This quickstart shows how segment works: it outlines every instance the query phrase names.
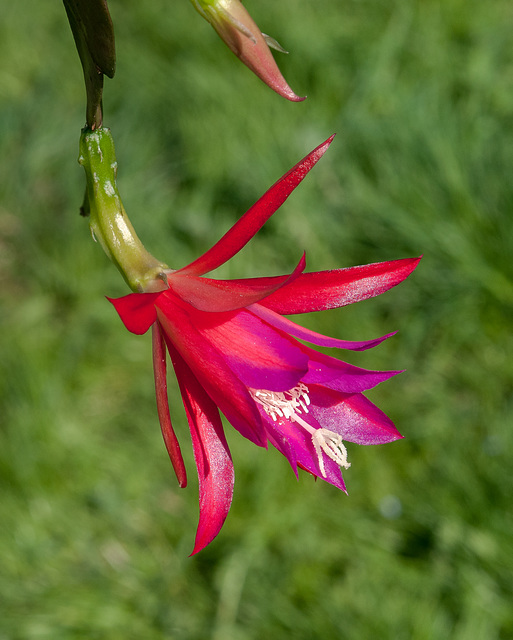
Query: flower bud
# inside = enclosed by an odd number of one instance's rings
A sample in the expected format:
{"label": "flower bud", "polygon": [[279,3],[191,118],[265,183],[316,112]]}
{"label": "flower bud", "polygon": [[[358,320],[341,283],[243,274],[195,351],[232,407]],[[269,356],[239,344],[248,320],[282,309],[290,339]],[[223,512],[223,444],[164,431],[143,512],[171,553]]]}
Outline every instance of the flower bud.
{"label": "flower bud", "polygon": [[232,51],[265,83],[280,95],[292,101],[298,102],[306,99],[295,94],[285,80],[278,67],[270,51],[269,46],[285,53],[286,51],[272,38],[262,33],[245,8],[239,0],[190,0],[197,10],[212,26]]}

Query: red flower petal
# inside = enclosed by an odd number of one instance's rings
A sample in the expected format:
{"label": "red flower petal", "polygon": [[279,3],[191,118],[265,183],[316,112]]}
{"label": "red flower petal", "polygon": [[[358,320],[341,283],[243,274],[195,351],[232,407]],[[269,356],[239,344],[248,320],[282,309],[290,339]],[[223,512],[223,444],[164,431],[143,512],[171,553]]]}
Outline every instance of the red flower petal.
{"label": "red flower petal", "polygon": [[171,290],[184,300],[199,310],[210,312],[226,312],[246,307],[265,298],[282,286],[294,280],[303,272],[306,265],[304,253],[302,258],[292,274],[278,281],[274,278],[261,278],[248,281],[243,280],[218,280],[194,276],[184,276],[174,273],[168,279]]}
{"label": "red flower petal", "polygon": [[166,354],[163,336],[161,332],[159,324],[155,323],[152,328],[153,362],[158,415],[164,442],[177,477],[180,487],[184,488],[187,484],[187,479],[185,467],[179,444],[172,426],[169,410],[166,374]]}
{"label": "red flower petal", "polygon": [[200,514],[194,549],[190,555],[196,554],[206,546],[217,536],[227,517],[232,501],[234,481],[234,472],[231,457],[217,408],[182,358],[172,346],[168,345],[181,393],[189,424],[199,481],[199,504]]}
{"label": "red flower petal", "polygon": [[[231,370],[223,356],[207,338],[195,327],[190,314],[196,311],[184,302],[165,292],[158,301],[158,316],[169,350],[174,346],[178,351],[208,394],[235,428],[245,437],[259,446],[266,446],[266,439],[261,428],[259,414],[246,387]],[[214,313],[211,320],[215,320]]]}
{"label": "red flower petal", "polygon": [[418,264],[421,258],[408,258],[337,270],[308,273],[303,274],[285,287],[280,288],[260,303],[264,306],[278,313],[287,315],[332,309],[373,297],[385,292],[398,284],[411,274]]}
{"label": "red flower petal", "polygon": [[181,275],[202,275],[217,268],[239,252],[263,225],[283,203],[325,153],[332,141],[334,136],[330,138],[320,145],[298,163],[274,184],[230,229],[214,246],[201,256],[191,263],[175,272]]}
{"label": "red flower petal", "polygon": [[132,293],[117,299],[107,298],[114,306],[126,328],[131,332],[138,335],[144,334],[155,322],[157,318],[155,306],[155,302],[162,292],[155,293]]}

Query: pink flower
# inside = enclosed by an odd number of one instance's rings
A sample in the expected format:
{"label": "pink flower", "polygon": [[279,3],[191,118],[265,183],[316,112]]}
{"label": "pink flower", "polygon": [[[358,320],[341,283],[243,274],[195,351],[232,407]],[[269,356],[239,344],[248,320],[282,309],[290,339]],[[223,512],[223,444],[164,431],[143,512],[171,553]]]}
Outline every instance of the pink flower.
{"label": "pink flower", "polygon": [[194,7],[212,26],[221,38],[239,59],[249,68],[266,84],[281,96],[296,102],[306,99],[296,95],[287,83],[278,68],[269,47],[285,53],[287,52],[272,38],[262,33],[245,8],[239,0],[191,0]]}
{"label": "pink flower", "polygon": [[127,329],[141,335],[153,326],[153,350],[158,411],[164,439],[181,487],[186,485],[185,468],[169,416],[166,380],[166,346],[178,380],[190,429],[199,478],[200,496],[200,517],[193,554],[208,545],[220,531],[231,505],[234,479],[233,466],[218,410],[242,435],[263,448],[270,442],[286,457],[296,474],[301,468],[345,491],[340,467],[349,467],[345,442],[368,445],[386,443],[401,438],[392,421],[361,393],[399,372],[365,370],[318,352],[303,343],[361,351],[377,345],[392,334],[371,341],[353,342],[328,337],[303,328],[283,316],[335,308],[378,295],[397,285],[414,270],[420,259],[405,259],[329,271],[306,273],[304,255],[291,275],[228,281],[201,277],[233,257],[274,213],[327,150],[331,137],[290,170],[208,251],[186,267],[167,273],[167,289],[153,293],[135,293],[112,301]]}

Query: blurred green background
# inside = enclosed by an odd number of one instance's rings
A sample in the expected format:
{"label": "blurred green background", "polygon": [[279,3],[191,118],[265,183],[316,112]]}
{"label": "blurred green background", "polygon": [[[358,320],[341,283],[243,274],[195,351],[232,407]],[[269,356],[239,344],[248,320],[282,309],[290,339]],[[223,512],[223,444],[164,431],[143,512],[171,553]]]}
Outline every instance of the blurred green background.
{"label": "blurred green background", "polygon": [[179,491],[160,435],[153,392],[149,337],[129,335],[104,297],[128,293],[121,277],[90,238],[86,222],[78,216],[85,180],[76,160],[86,105],[81,70],[62,2],[0,2],[0,640],[128,639],[229,640],[345,638],[501,640],[513,637],[512,311],[513,105],[512,0],[352,0],[332,2],[248,0],[246,5],[259,25],[292,53],[276,56],[288,82],[307,102],[292,105],[271,92],[237,60],[187,2],[110,0],[119,56],[116,77],[106,81],[103,109],[117,145],[120,190],[132,221],[149,250],[175,267],[185,264],[211,245],[282,173],[333,132],[339,133],[327,155],[247,248],[217,273],[223,278],[289,273],[305,249],[310,271],[425,254],[418,271],[397,289],[355,306],[303,318],[306,326],[344,339],[367,339],[398,329],[398,335],[370,352],[340,355],[365,368],[407,368],[407,372],[368,394],[393,419],[406,439],[383,447],[350,447],[351,469],[344,473],[350,496],[302,474],[298,482],[278,452],[259,450],[228,428],[236,472],[235,501],[222,533],[207,550],[190,559],[197,520],[197,486],[183,408],[174,383],[170,389],[172,416],[186,455],[191,486]]}

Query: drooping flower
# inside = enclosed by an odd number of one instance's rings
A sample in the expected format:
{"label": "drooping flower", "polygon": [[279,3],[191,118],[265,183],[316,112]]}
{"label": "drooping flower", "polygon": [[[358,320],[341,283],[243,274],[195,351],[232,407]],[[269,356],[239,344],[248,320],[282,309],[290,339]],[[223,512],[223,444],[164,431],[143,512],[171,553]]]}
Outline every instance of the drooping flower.
{"label": "drooping flower", "polygon": [[239,0],[191,0],[194,7],[212,26],[221,38],[239,59],[249,68],[266,84],[280,95],[292,101],[298,102],[306,99],[295,94],[285,80],[278,68],[269,47],[287,53],[272,37],[262,33],[245,8]]}
{"label": "drooping flower", "polygon": [[345,491],[340,468],[350,467],[345,442],[368,445],[390,442],[402,437],[388,417],[364,396],[364,392],[399,372],[365,370],[319,352],[303,343],[361,351],[377,345],[392,334],[374,340],[357,342],[331,338],[301,327],[284,316],[336,308],[381,294],[404,280],[416,268],[419,258],[405,259],[329,271],[305,273],[305,256],[290,275],[237,280],[219,280],[202,277],[234,256],[273,214],[327,150],[331,137],[292,168],[207,252],[184,268],[167,271],[164,291],[131,294],[112,301],[127,329],[140,335],[152,327],[157,406],[164,439],[181,487],[186,485],[185,467],[169,415],[166,380],[166,347],[172,361],[188,419],[199,479],[200,517],[193,554],[208,545],[220,531],[231,505],[234,479],[233,465],[218,410],[245,437],[263,448],[270,442],[287,458],[297,476],[301,468]]}

